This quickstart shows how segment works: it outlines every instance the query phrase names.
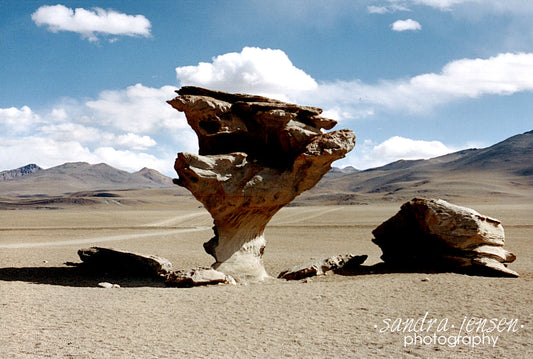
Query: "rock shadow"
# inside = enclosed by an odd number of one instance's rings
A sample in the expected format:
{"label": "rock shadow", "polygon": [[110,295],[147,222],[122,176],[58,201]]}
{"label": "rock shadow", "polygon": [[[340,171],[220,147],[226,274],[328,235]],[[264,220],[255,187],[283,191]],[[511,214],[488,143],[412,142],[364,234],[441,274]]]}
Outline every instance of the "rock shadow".
{"label": "rock shadow", "polygon": [[477,267],[453,268],[447,267],[428,268],[413,266],[397,266],[389,265],[384,262],[381,262],[373,265],[362,265],[352,268],[341,268],[333,271],[337,275],[347,276],[372,275],[385,274],[412,273],[427,274],[432,274],[453,273],[471,276],[486,277],[497,277],[502,278],[513,277],[515,276],[505,275],[500,272],[489,269],[491,268]]}
{"label": "rock shadow", "polygon": [[19,281],[34,284],[40,284],[55,285],[71,287],[98,287],[98,283],[103,282],[108,282],[113,284],[117,284],[121,287],[165,287],[164,279],[157,278],[138,275],[134,275],[117,272],[104,272],[92,269],[74,266],[63,266],[61,267],[12,267],[0,268],[0,281]]}

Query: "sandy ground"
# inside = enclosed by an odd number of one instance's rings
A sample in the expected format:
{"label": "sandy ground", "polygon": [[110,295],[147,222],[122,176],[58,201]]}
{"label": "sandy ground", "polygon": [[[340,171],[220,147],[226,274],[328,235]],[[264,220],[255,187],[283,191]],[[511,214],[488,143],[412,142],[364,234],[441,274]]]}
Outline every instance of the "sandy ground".
{"label": "sandy ground", "polygon": [[[290,282],[274,279],[259,284],[203,287],[185,289],[167,288],[148,280],[75,275],[63,262],[79,261],[76,252],[81,248],[97,245],[159,255],[170,259],[178,269],[212,264],[212,258],[203,252],[202,243],[212,237],[210,217],[195,201],[184,199],[178,208],[150,206],[119,206],[49,210],[0,211],[0,358],[389,358],[533,358],[533,204],[469,204],[480,212],[502,220],[506,233],[506,247],[519,258],[509,266],[522,275],[517,279],[477,277],[448,273],[393,273],[352,276],[330,275],[305,281]],[[380,249],[371,242],[371,230],[398,211],[400,203],[362,206],[289,207],[277,214],[266,231],[267,247],[263,262],[272,276],[293,265],[342,253],[368,254],[367,265],[379,262]],[[105,280],[120,284],[120,289],[98,289],[97,283]],[[403,331],[403,323],[410,319],[419,325]],[[479,320],[487,319],[485,326],[478,325]]]}

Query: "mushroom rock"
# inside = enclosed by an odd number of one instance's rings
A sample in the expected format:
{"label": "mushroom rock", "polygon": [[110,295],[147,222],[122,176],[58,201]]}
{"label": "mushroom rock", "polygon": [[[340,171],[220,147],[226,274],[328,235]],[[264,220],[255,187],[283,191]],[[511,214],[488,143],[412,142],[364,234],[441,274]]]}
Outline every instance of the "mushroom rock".
{"label": "mushroom rock", "polygon": [[443,200],[416,198],[408,202],[404,203],[398,213],[379,226],[372,232],[374,236],[373,242],[381,248],[383,253],[381,257],[386,264],[398,267],[416,269],[445,270],[482,275],[518,277],[518,273],[508,268],[506,263],[514,262],[516,256],[503,248],[505,236],[503,228],[499,220],[482,215],[472,209],[451,204]]}
{"label": "mushroom rock", "polygon": [[264,230],[273,215],[302,192],[311,188],[329,171],[332,162],[345,156],[355,146],[355,134],[350,130],[326,131],[336,126],[336,121],[321,117],[321,109],[286,103],[259,96],[233,94],[194,87],[183,87],[177,91],[179,96],[167,102],[174,108],[185,113],[189,124],[197,134],[199,143],[199,154],[179,153],[175,163],[175,169],[179,177],[173,182],[188,189],[205,207],[214,219],[214,237],[203,245],[205,250],[217,260],[212,267],[240,281],[260,281],[268,276],[261,261],[265,245]]}

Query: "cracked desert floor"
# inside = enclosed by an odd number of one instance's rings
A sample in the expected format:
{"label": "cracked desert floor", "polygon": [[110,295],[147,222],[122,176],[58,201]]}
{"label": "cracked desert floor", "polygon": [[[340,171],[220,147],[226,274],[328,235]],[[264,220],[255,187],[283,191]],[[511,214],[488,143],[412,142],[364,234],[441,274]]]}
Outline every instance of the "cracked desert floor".
{"label": "cracked desert floor", "polygon": [[[318,258],[347,253],[369,255],[366,265],[379,263],[380,249],[371,242],[373,229],[398,211],[401,203],[383,203],[347,206],[326,206],[286,207],[275,216],[266,230],[267,245],[264,260],[265,268],[274,278],[263,283],[189,288],[168,288],[148,280],[74,275],[65,262],[78,262],[77,249],[96,245],[158,255],[170,259],[176,270],[210,265],[214,260],[204,252],[202,244],[212,237],[212,220],[206,211],[190,196],[161,197],[136,190],[120,200],[103,199],[101,206],[67,206],[57,209],[0,210],[0,358],[479,358],[533,358],[533,203],[458,202],[502,221],[506,234],[506,248],[517,255],[517,260],[509,266],[521,274],[520,278],[488,278],[449,273],[392,273],[351,276],[329,275],[306,281],[287,281],[274,279],[283,269]],[[449,327],[409,331],[385,327],[399,319],[433,319]],[[471,338],[454,346],[450,340],[462,323],[487,319],[487,326],[464,328],[461,334]],[[498,337],[495,345],[486,342],[476,345],[474,336]],[[101,280],[117,283],[121,288],[107,289],[96,287]],[[489,332],[491,320],[503,321],[504,325]],[[422,338],[410,345],[415,334]]]}

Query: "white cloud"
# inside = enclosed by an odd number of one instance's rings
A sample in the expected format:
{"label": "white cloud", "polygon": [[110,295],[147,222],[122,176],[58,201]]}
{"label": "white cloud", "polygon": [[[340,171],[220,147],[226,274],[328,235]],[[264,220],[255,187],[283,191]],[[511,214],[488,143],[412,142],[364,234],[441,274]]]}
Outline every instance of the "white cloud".
{"label": "white cloud", "polygon": [[127,147],[137,150],[145,150],[146,148],[155,146],[157,144],[155,140],[148,136],[144,135],[145,136],[140,136],[136,134],[132,133],[127,134],[118,136],[116,143],[120,146]]}
{"label": "white cloud", "polygon": [[172,174],[172,168],[174,159],[170,156],[159,158],[152,154],[128,150],[117,150],[112,147],[98,147],[92,150],[76,141],[62,141],[44,137],[32,137],[34,136],[16,139],[4,139],[0,138],[0,161],[3,169],[10,169],[17,168],[29,163],[35,163],[44,168],[52,167],[67,162],[73,162],[106,163],[118,168],[129,171],[137,171],[144,167],[152,168],[164,173]]}
{"label": "white cloud", "polygon": [[440,74],[425,74],[414,77],[410,81],[410,86],[421,91],[428,91],[460,97],[478,97],[485,94],[509,95],[516,92],[533,90],[533,54],[520,53],[516,54],[507,53],[486,59],[465,59],[454,61],[446,65]]}
{"label": "white cloud", "polygon": [[367,7],[367,11],[372,14],[384,14],[390,12],[390,10],[388,7],[384,6],[373,6],[373,5]]}
{"label": "white cloud", "polygon": [[14,107],[6,108],[0,108],[0,128],[3,127],[3,131],[7,133],[23,133],[28,131],[35,125],[43,121],[41,117],[37,114],[32,111],[30,107],[24,106],[19,109]]}
{"label": "white cloud", "polygon": [[[0,109],[0,163],[4,169],[15,168],[33,161],[44,167],[71,161],[106,162],[123,169],[137,170],[145,166],[157,169],[167,174],[171,172],[174,153],[179,151],[196,152],[198,139],[186,122],[185,116],[165,102],[175,96],[174,87],[151,88],[138,84],[121,90],[102,91],[97,99],[83,103],[76,101],[65,101],[43,116],[35,113],[28,107]],[[475,98],[486,95],[504,95],[533,90],[533,53],[507,53],[484,59],[463,59],[450,62],[437,73],[426,73],[406,79],[381,81],[372,85],[359,80],[319,84],[303,71],[295,67],[281,50],[252,49],[251,54],[244,48],[241,53],[224,54],[214,58],[213,63],[189,67],[182,75],[204,80],[192,84],[210,87],[217,84],[221,90],[252,93],[274,92],[296,103],[325,108],[324,115],[341,121],[370,118],[378,111],[388,111],[396,113],[429,111],[437,106],[460,99]],[[449,147],[437,141],[420,141],[394,137],[380,144],[368,142],[359,143],[343,163],[362,168],[374,167],[402,158],[422,158],[433,157],[450,151]],[[294,81],[282,81],[280,87],[274,82],[281,63],[281,72]],[[248,85],[240,71],[247,72],[255,81]],[[268,62],[260,56],[266,54],[280,60]],[[201,77],[202,66],[208,66],[207,76]],[[293,82],[301,78],[301,83]],[[344,122],[343,127],[351,127]]]}
{"label": "white cloud", "polygon": [[[477,13],[478,16],[489,13],[506,13],[520,15],[529,14],[533,13],[533,2],[521,0],[437,0],[385,0],[387,3],[402,6],[416,5],[432,7],[433,8],[444,11],[453,11],[455,12],[466,11],[472,14]],[[385,7],[383,6],[375,6],[378,7]]]}
{"label": "white cloud", "polygon": [[114,136],[110,133],[106,133],[97,128],[85,126],[81,124],[70,122],[63,122],[65,123],[53,124],[48,124],[40,127],[39,132],[44,135],[57,141],[75,141],[81,143],[93,143],[112,140]]}
{"label": "white cloud", "polygon": [[231,92],[250,93],[282,99],[286,99],[288,93],[309,91],[317,88],[317,83],[313,78],[300,69],[294,66],[286,54],[281,50],[264,49],[252,47],[246,47],[239,53],[228,53],[215,57],[211,63],[202,62],[195,66],[185,66],[176,68],[177,77],[182,86],[191,85]]}
{"label": "white cloud", "polygon": [[392,30],[395,31],[399,32],[404,31],[412,31],[421,30],[422,26],[418,22],[411,19],[406,19],[408,20],[398,20],[394,22],[391,26]]}
{"label": "white cloud", "polygon": [[141,36],[147,37],[150,36],[151,22],[142,15],[129,15],[110,10],[106,10],[99,8],[88,10],[81,8],[71,9],[59,4],[52,6],[43,6],[37,9],[31,16],[36,25],[41,26],[48,26],[48,30],[52,32],[67,31],[79,33],[85,38],[91,41],[98,41],[98,34],[108,35]]}
{"label": "white cloud", "polygon": [[84,103],[73,100],[65,99],[42,117],[32,111],[29,107],[0,109],[0,170],[16,168],[29,163],[36,163],[44,167],[49,167],[72,161],[84,161],[92,163],[106,162],[119,168],[129,170],[138,170],[143,167],[154,168],[172,176],[173,157],[177,151],[197,152],[198,146],[196,136],[186,123],[186,117],[165,102],[175,96],[174,87],[151,88],[138,84],[122,90],[104,91],[95,100]]}
{"label": "white cloud", "polygon": [[57,141],[51,138],[29,136],[31,137],[27,137],[14,139],[4,139],[0,138],[0,162],[5,169],[11,169],[19,167],[29,163],[36,163],[45,168],[61,164],[67,162],[84,161],[94,163],[98,163],[98,157],[91,153],[88,148],[75,141]]}
{"label": "white cloud", "polygon": [[358,80],[350,81],[341,81],[321,84],[313,100],[327,104],[336,103],[347,107],[352,106],[375,105],[396,111],[423,112],[430,110],[436,106],[466,98],[476,98],[486,95],[509,95],[520,92],[533,91],[533,53],[505,53],[486,59],[464,59],[453,61],[444,66],[440,73],[431,73],[418,75],[406,80],[395,80],[381,81],[376,84],[367,84]]}
{"label": "white cloud", "polygon": [[171,107],[165,102],[176,96],[175,92],[176,88],[172,86],[164,86],[158,89],[154,88],[146,87],[141,84],[137,84],[124,90],[110,90],[101,92],[98,99],[86,102],[86,106],[94,111],[95,120],[107,126],[127,132],[138,133],[144,132],[151,133],[159,131],[163,129],[174,130],[182,129],[188,126],[184,115]]}
{"label": "white cloud", "polygon": [[398,136],[394,136],[381,143],[377,144],[370,140],[366,140],[361,143],[358,143],[353,151],[349,153],[346,159],[342,160],[335,164],[337,166],[350,165],[362,170],[381,166],[401,159],[406,160],[426,159],[440,156],[459,150],[445,145],[439,141],[433,141],[415,140]]}
{"label": "white cloud", "polygon": [[393,4],[394,5],[384,6],[375,6],[373,5],[367,6],[367,9],[368,13],[373,14],[383,14],[390,13],[398,11],[411,11],[410,9],[406,7],[401,5]]}
{"label": "white cloud", "polygon": [[152,168],[164,173],[168,173],[173,164],[173,158],[158,158],[154,155],[142,152],[136,152],[128,150],[117,150],[112,147],[100,147],[94,150],[94,154],[98,157],[100,162],[104,162],[112,166],[128,171],[137,171],[144,167]]}

